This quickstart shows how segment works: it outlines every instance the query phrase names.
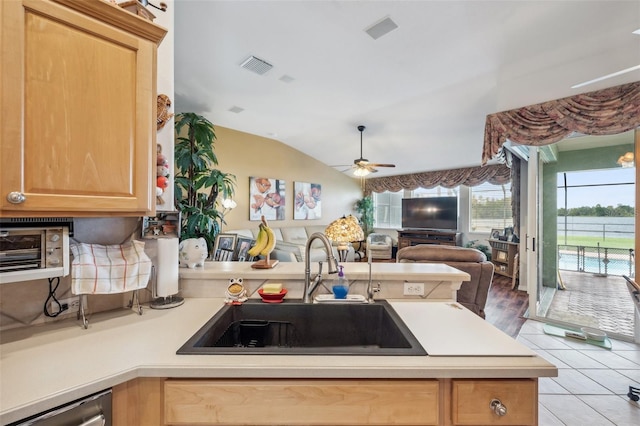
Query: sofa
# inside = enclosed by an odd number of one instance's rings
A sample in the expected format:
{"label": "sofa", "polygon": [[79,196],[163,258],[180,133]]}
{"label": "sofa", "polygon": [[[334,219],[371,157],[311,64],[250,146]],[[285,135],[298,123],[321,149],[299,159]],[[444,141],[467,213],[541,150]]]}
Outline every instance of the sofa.
{"label": "sofa", "polygon": [[476,249],[453,246],[422,244],[400,249],[397,253],[396,262],[401,263],[417,262],[424,263],[443,263],[460,270],[468,273],[471,277],[470,281],[464,281],[457,293],[457,301],[480,317],[485,318],[485,307],[494,273],[494,265],[486,258],[485,254]]}
{"label": "sofa", "polygon": [[[327,225],[309,225],[307,226],[279,227],[271,226],[276,236],[276,245],[270,257],[273,259],[286,262],[304,262],[307,239],[314,233],[318,232],[324,234]],[[315,262],[324,261],[327,256],[323,244],[319,239],[312,242],[310,257],[311,262]],[[259,231],[257,224],[253,229],[224,230],[224,234],[237,234],[237,235],[255,239]],[[355,253],[354,248],[350,246],[347,256],[347,262],[353,262],[355,258]],[[334,242],[333,251],[334,256],[338,259],[338,254]]]}

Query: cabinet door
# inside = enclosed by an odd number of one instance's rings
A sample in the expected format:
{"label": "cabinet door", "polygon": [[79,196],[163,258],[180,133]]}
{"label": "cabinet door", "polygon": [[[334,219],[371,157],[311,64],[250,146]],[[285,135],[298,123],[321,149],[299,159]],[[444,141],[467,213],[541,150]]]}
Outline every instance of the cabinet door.
{"label": "cabinet door", "polygon": [[[2,2],[0,16],[2,24],[2,64],[0,78],[1,99],[0,130],[2,136],[0,156],[0,207],[4,216],[54,215],[58,213],[80,216],[96,213],[141,215],[154,210],[153,155],[155,148],[155,84],[156,44],[51,1],[25,0]],[[22,193],[25,201],[15,205],[8,201],[8,193]]]}
{"label": "cabinet door", "polygon": [[165,424],[196,425],[328,425],[436,425],[439,421],[439,382],[434,380],[242,380],[169,380],[165,381],[164,396]]}
{"label": "cabinet door", "polygon": [[[452,420],[454,425],[537,425],[537,379],[494,379],[492,380],[452,380]],[[503,405],[506,410],[503,415],[498,415],[492,406],[494,400]]]}

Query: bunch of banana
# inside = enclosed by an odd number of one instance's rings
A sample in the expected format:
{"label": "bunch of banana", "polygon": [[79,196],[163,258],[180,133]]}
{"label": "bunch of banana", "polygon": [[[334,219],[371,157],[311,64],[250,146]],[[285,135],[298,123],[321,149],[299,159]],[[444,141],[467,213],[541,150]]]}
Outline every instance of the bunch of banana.
{"label": "bunch of banana", "polygon": [[276,238],[273,230],[269,226],[263,215],[262,217],[262,221],[259,226],[259,232],[256,241],[255,245],[247,252],[251,256],[263,255],[268,257],[273,250],[275,246],[276,242]]}

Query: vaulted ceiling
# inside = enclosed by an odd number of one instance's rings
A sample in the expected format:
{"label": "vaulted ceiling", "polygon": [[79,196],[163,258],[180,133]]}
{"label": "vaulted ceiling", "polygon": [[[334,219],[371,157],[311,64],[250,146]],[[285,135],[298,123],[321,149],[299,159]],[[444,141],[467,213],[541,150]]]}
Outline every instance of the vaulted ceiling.
{"label": "vaulted ceiling", "polygon": [[[216,125],[275,139],[330,165],[344,171],[360,154],[359,124],[367,126],[363,134],[363,156],[373,162],[394,163],[398,167],[379,169],[378,176],[382,176],[480,165],[485,118],[487,114],[640,80],[640,69],[577,88],[573,85],[640,65],[640,35],[632,33],[640,28],[640,1],[418,1],[229,1],[179,0],[175,2],[175,111],[194,111],[206,116]],[[265,74],[258,74],[240,66],[252,55],[273,66]],[[397,27],[375,39],[365,31],[380,22],[389,24],[388,17]]]}

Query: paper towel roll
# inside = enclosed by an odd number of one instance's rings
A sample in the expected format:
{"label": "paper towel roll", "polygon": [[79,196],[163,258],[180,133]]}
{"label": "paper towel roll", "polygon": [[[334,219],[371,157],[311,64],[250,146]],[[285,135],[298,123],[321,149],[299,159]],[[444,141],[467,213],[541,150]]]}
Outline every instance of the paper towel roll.
{"label": "paper towel roll", "polygon": [[179,278],[178,274],[179,260],[179,243],[178,238],[160,238],[157,240],[156,291],[158,297],[166,297],[174,295],[179,292]]}

